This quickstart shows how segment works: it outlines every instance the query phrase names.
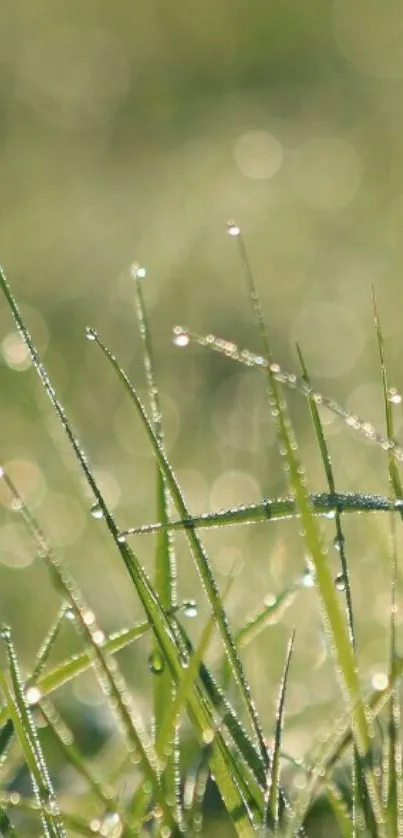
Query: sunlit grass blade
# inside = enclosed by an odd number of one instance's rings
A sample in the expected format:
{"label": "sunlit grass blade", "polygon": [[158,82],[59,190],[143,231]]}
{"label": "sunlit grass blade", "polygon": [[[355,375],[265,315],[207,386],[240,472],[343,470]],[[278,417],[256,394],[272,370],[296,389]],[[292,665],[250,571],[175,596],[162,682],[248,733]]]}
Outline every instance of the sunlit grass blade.
{"label": "sunlit grass blade", "polygon": [[[143,361],[147,386],[151,417],[155,433],[161,447],[164,448],[164,438],[163,419],[158,388],[154,371],[154,363],[150,332],[143,295],[142,286],[146,270],[135,263],[132,267],[132,274],[135,284],[137,317],[142,344]],[[155,552],[154,585],[163,608],[170,611],[176,604],[176,562],[172,534],[164,528],[158,533]],[[175,687],[171,672],[167,666],[163,666],[159,676],[153,679],[154,722],[154,736],[157,741],[167,712],[174,697]],[[169,797],[178,797],[180,788],[179,773],[179,751],[177,739],[177,730],[172,728],[171,752],[163,773],[162,782]],[[169,523],[170,516],[169,512],[170,500],[166,479],[156,463],[157,499],[157,518],[165,524]],[[162,655],[158,643],[154,637],[152,657]],[[179,817],[180,807],[178,798],[177,805],[177,812]]]}
{"label": "sunlit grass blade", "polygon": [[[59,609],[59,613],[44,639],[36,657],[34,667],[30,675],[26,681],[26,688],[29,688],[37,680],[44,668],[54,645],[65,616],[66,606],[64,605]],[[12,722],[9,718],[5,723],[0,734],[0,753],[4,759],[7,748],[13,739],[14,730]],[[4,469],[2,469],[2,477],[13,494],[13,485]]]}
{"label": "sunlit grass blade", "polygon": [[65,759],[65,763],[73,767],[84,780],[94,796],[103,806],[111,810],[118,812],[119,808],[118,802],[114,796],[113,790],[93,774],[89,768],[81,753],[74,743],[74,737],[61,718],[54,705],[45,699],[39,699],[38,704],[41,713],[54,740]]}
{"label": "sunlit grass blade", "polygon": [[[85,836],[83,838],[94,838],[97,834],[100,835],[100,831],[102,827],[102,821],[94,818],[90,823],[85,819],[79,816],[63,811],[62,814],[63,820],[67,828],[75,835]],[[4,805],[18,813],[36,815],[38,814],[38,806],[35,800],[23,797],[19,794],[15,792],[8,793],[0,790],[0,802]],[[20,836],[26,838],[26,833],[21,833],[14,830],[8,833],[12,838]],[[1,820],[0,821],[0,829],[3,828]]]}
{"label": "sunlit grass blade", "polygon": [[[206,552],[194,528],[190,526],[186,528],[187,536],[201,580],[217,624],[227,656],[230,662],[234,678],[238,684],[253,727],[264,762],[269,763],[269,756],[256,708],[250,694],[250,690],[241,661],[238,655],[214,575]],[[178,483],[172,468],[160,444],[135,388],[131,383],[113,355],[96,334],[94,338],[108,360],[136,406],[152,447],[159,466],[165,477],[172,497],[182,518],[189,518],[189,514]]]}
{"label": "sunlit grass blade", "polygon": [[[272,597],[267,597],[264,605],[252,616],[247,619],[244,626],[235,632],[234,637],[237,648],[241,649],[247,646],[257,638],[268,626],[277,624],[287,609],[293,602],[299,590],[306,589],[306,574],[287,587],[277,595]],[[222,684],[225,689],[230,679],[230,671],[226,657],[221,666]]]}
{"label": "sunlit grass blade", "polygon": [[[134,535],[144,535],[156,533],[162,530],[182,530],[192,527],[197,529],[250,524],[289,519],[299,516],[299,507],[294,497],[281,497],[263,499],[260,503],[229,508],[212,513],[206,513],[164,523],[158,522],[125,529],[120,534],[122,538]],[[380,495],[365,493],[339,492],[332,493],[321,492],[308,494],[313,514],[325,517],[333,518],[337,510],[343,513],[377,512],[384,511],[391,512],[395,511],[401,514],[403,506],[402,501],[393,499]]]}
{"label": "sunlit grass blade", "polygon": [[210,774],[208,765],[209,759],[210,745],[205,745],[197,756],[195,762],[188,771],[184,781],[183,796],[187,827],[190,835],[200,833],[203,823],[203,805],[208,781]]}
{"label": "sunlit grass blade", "polygon": [[284,722],[285,700],[288,681],[289,669],[294,646],[295,634],[295,629],[290,639],[287,650],[286,657],[279,695],[276,716],[274,743],[272,751],[272,765],[267,777],[267,787],[265,795],[265,811],[264,824],[268,828],[272,818],[274,832],[277,833],[279,822],[280,777],[280,769],[282,737]]}
{"label": "sunlit grass blade", "polygon": [[[35,346],[22,318],[15,300],[3,272],[0,270],[0,287],[9,305],[17,327],[27,348],[34,367],[40,377],[46,392],[58,416],[101,512],[106,525],[119,552],[143,606],[149,622],[158,641],[164,658],[176,679],[180,678],[182,667],[179,648],[168,617],[163,609],[146,573],[132,550],[118,539],[118,528],[94,476],[79,442],[72,430],[63,407],[56,394],[45,367],[41,362]],[[227,810],[239,835],[243,838],[248,838],[254,834],[253,826],[239,790],[233,779],[224,751],[213,748],[211,766]],[[204,730],[211,728],[209,715],[197,692],[193,692],[189,702],[189,711],[202,739]],[[65,586],[56,573],[56,582],[65,596]],[[96,336],[88,329],[87,338],[94,340]],[[153,789],[158,799],[158,784]],[[171,820],[170,814],[167,820],[168,827]],[[73,594],[69,590],[69,601]],[[162,809],[166,809],[164,799]]]}
{"label": "sunlit grass blade", "polygon": [[354,812],[351,812],[347,806],[345,801],[336,785],[329,782],[326,787],[326,793],[327,799],[334,814],[336,819],[341,838],[354,838],[357,833],[355,824],[354,823]]}
{"label": "sunlit grass blade", "polygon": [[[401,714],[400,697],[400,690],[393,688],[389,709],[389,720],[385,746],[386,752],[384,762],[384,790],[383,799],[385,815],[387,821],[390,838],[401,838],[403,834],[403,776],[402,749],[400,733]],[[393,437],[394,433],[393,405],[396,401],[396,391],[389,389],[384,341],[374,289],[373,290],[373,307],[380,362],[386,429],[387,436]],[[395,522],[391,521],[391,594],[390,619],[389,679],[395,679],[397,660],[396,636],[397,632],[396,619],[397,608],[396,593],[398,569],[397,560],[396,528]],[[388,454],[388,462],[389,480],[397,500],[401,500],[403,496],[403,488],[397,463],[392,449]]]}
{"label": "sunlit grass blade", "polygon": [[287,409],[279,384],[274,375],[271,349],[258,296],[250,268],[244,243],[239,231],[236,238],[253,314],[258,327],[266,362],[267,384],[269,404],[276,428],[280,450],[284,452],[284,459],[287,466],[287,475],[300,510],[305,546],[314,575],[321,605],[325,627],[333,653],[335,665],[351,715],[355,746],[359,754],[379,838],[386,838],[386,833],[379,791],[372,767],[372,745],[373,733],[370,726],[370,712],[362,700],[356,660],[353,647],[342,614],[316,521],[312,512],[303,468],[297,456],[297,447]]}
{"label": "sunlit grass blade", "polygon": [[46,838],[67,838],[66,832],[60,814],[59,806],[30,709],[26,699],[19,666],[9,627],[3,627],[2,636],[5,646],[8,667],[13,689],[13,694],[9,688],[5,674],[0,669],[0,687],[5,697],[8,713],[21,746],[26,763],[30,773],[33,790],[39,810],[43,829]]}
{"label": "sunlit grass blade", "polygon": [[[338,590],[345,593],[346,610],[351,643],[355,650],[356,645],[353,608],[350,578],[345,546],[346,542],[342,526],[340,507],[335,508],[335,525],[336,533],[334,543],[337,547],[340,558],[341,570],[335,581]],[[335,495],[336,487],[330,455],[318,409],[316,402],[312,395],[308,400],[310,413],[322,461],[330,495]],[[354,825],[357,810],[356,801],[356,793],[362,801],[366,801],[366,790],[363,776],[359,763],[359,755],[354,747],[352,772],[353,817]],[[307,367],[301,350],[297,343],[297,349],[303,381],[311,391],[312,387]]]}

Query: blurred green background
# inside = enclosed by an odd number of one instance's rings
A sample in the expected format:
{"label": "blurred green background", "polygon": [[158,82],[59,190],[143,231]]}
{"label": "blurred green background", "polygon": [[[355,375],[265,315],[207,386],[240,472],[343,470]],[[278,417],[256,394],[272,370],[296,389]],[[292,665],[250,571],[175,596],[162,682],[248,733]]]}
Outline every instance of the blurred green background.
{"label": "blurred green background", "polygon": [[[171,343],[172,326],[180,322],[201,333],[211,332],[259,351],[234,241],[224,233],[230,216],[241,226],[280,365],[297,372],[295,341],[300,343],[316,386],[382,429],[383,413],[371,303],[371,285],[375,285],[386,339],[391,385],[401,388],[401,274],[403,202],[403,50],[403,6],[396,0],[303,0],[249,0],[73,2],[6,2],[1,6],[0,147],[1,210],[0,258],[62,400],[122,528],[154,520],[155,469],[143,428],[97,348],[83,338],[86,324],[95,327],[146,396],[130,266],[135,259],[148,268],[144,286],[166,425],[168,450],[191,508],[197,513],[288,491],[265,404],[263,376],[194,346],[181,353]],[[91,500],[49,403],[17,337],[7,306],[0,300],[1,459],[81,585],[106,631],[130,624],[143,615],[118,557],[100,522],[90,516]],[[269,736],[287,639],[293,624],[298,629],[287,705],[286,748],[300,756],[343,705],[321,627],[314,590],[302,591],[284,617],[245,652],[245,664]],[[236,628],[268,597],[275,595],[304,571],[304,557],[296,522],[211,532],[205,538],[220,586],[236,561],[243,564],[227,602],[231,623]],[[2,619],[11,623],[27,670],[59,601],[0,484],[0,606]],[[388,613],[388,520],[376,515],[345,522],[364,685],[385,671]],[[338,488],[388,492],[386,455],[324,413]],[[304,399],[293,393],[290,402],[312,491],[326,488]],[[88,708],[106,731],[110,720],[95,683],[88,677],[65,691],[66,707],[73,699],[83,719]],[[184,538],[178,537],[179,597],[195,596],[200,606],[194,634],[207,616],[203,597]],[[147,717],[148,639],[123,657],[125,672]],[[148,569],[152,570],[152,540],[132,542]],[[323,525],[331,562],[338,573],[331,521]],[[210,661],[219,661],[219,646],[211,648]],[[396,427],[401,426],[401,407],[396,405]]]}

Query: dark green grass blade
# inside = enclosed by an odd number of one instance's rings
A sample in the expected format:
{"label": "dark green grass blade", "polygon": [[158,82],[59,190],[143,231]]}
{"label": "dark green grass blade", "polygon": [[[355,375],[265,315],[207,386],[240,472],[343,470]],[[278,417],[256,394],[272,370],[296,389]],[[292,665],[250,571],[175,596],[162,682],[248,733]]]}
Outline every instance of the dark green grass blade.
{"label": "dark green grass blade", "polygon": [[[63,407],[58,399],[45,367],[41,362],[34,344],[21,316],[17,305],[3,272],[0,269],[0,287],[9,305],[19,332],[28,349],[31,360],[39,376],[63,427],[97,503],[109,532],[118,550],[144,608],[148,620],[157,639],[164,658],[170,668],[175,679],[180,680],[182,667],[179,650],[170,622],[144,570],[132,550],[118,539],[118,528],[94,476],[79,442],[73,432]],[[214,746],[211,761],[212,770],[229,814],[239,835],[243,838],[250,838],[254,833],[253,821],[237,786],[232,777],[227,757],[228,750],[224,742],[220,748]],[[188,709],[202,739],[204,730],[211,728],[210,717],[204,704],[197,693],[192,693]],[[163,807],[165,811],[165,800]]]}
{"label": "dark green grass blade", "polygon": [[282,680],[281,682],[276,717],[274,744],[272,755],[272,764],[271,769],[268,775],[267,790],[265,796],[265,827],[269,827],[271,817],[274,822],[274,832],[277,832],[279,823],[280,780],[280,765],[281,757],[282,735],[284,723],[285,700],[288,681],[289,669],[294,646],[295,634],[295,629],[290,639],[287,650]]}
{"label": "dark green grass blade", "polygon": [[13,723],[15,731],[21,746],[25,760],[31,776],[32,785],[41,819],[43,830],[46,838],[67,838],[66,832],[60,814],[59,806],[29,706],[26,699],[17,658],[9,627],[3,627],[2,636],[4,641],[9,672],[13,690],[13,695],[9,688],[5,675],[0,669],[0,686],[6,700],[8,714]]}
{"label": "dark green grass blade", "polygon": [[[137,319],[142,342],[143,361],[148,392],[149,402],[154,431],[162,449],[164,446],[163,420],[158,388],[154,371],[154,364],[151,340],[142,288],[144,270],[135,264],[131,270],[135,282]],[[168,611],[176,605],[176,562],[172,534],[164,528],[158,533],[155,551],[154,585],[162,606]],[[174,699],[175,687],[169,667],[163,666],[162,671],[153,680],[154,718],[154,732],[156,741],[161,731],[167,711]],[[166,762],[162,780],[167,796],[177,799],[177,812],[179,817],[180,809],[179,792],[180,788],[178,735],[174,725],[172,729],[172,742],[166,744],[167,751],[169,744],[170,755]],[[170,498],[165,478],[157,464],[156,469],[157,491],[157,519],[165,524],[169,523],[170,516],[169,512]],[[153,659],[161,655],[158,643],[154,638],[151,655]]]}
{"label": "dark green grass blade", "polygon": [[[403,834],[403,777],[402,752],[400,738],[400,722],[401,712],[399,691],[396,687],[392,692],[391,700],[389,706],[389,718],[388,729],[385,746],[387,751],[384,767],[386,771],[386,778],[383,800],[390,838],[400,838]],[[396,619],[397,606],[396,599],[397,575],[397,554],[395,524],[391,521],[392,531],[390,631],[389,668],[389,678],[394,680],[396,672],[397,659],[396,636],[397,632]],[[392,403],[390,397],[384,341],[375,294],[373,289],[373,307],[381,370],[382,387],[387,435],[392,438],[394,434],[394,423]],[[388,452],[388,467],[390,483],[397,500],[401,500],[403,496],[403,490],[399,470],[393,450]]]}
{"label": "dark green grass blade", "polygon": [[[245,524],[260,523],[299,517],[298,505],[294,497],[264,498],[260,503],[243,506],[234,507],[216,512],[190,516],[186,519],[174,520],[168,523],[157,522],[126,529],[121,532],[121,537],[156,533],[163,529],[174,530],[181,530],[192,527],[199,528],[207,528]],[[326,517],[333,518],[337,510],[343,513],[355,513],[387,511],[395,511],[401,514],[403,506],[401,501],[370,493],[338,492],[331,494],[324,492],[309,494],[309,500],[313,514]]]}
{"label": "dark green grass blade", "polygon": [[[217,624],[227,656],[230,662],[235,681],[239,684],[243,700],[247,709],[260,750],[264,761],[268,763],[269,758],[256,707],[251,699],[250,690],[230,629],[217,584],[214,577],[207,554],[194,528],[191,526],[186,529],[188,539],[201,580]],[[151,425],[137,392],[112,354],[96,334],[94,338],[127,390],[136,406],[149,439],[159,466],[165,477],[172,497],[182,518],[189,518],[188,511],[173,470],[162,449]]]}
{"label": "dark green grass blade", "polygon": [[351,713],[355,744],[360,757],[362,769],[365,773],[365,779],[372,808],[372,812],[379,838],[386,838],[385,828],[379,790],[372,767],[372,743],[373,733],[368,723],[369,711],[362,700],[355,656],[349,635],[342,614],[318,528],[311,510],[304,472],[296,453],[297,447],[284,399],[274,372],[277,366],[273,364],[271,350],[258,295],[255,286],[242,237],[238,234],[239,251],[254,318],[258,327],[264,353],[267,360],[267,387],[269,404],[276,427],[280,448],[284,451],[290,483],[300,510],[305,545],[315,577],[326,631],[332,649],[337,673],[341,682],[345,697]]}

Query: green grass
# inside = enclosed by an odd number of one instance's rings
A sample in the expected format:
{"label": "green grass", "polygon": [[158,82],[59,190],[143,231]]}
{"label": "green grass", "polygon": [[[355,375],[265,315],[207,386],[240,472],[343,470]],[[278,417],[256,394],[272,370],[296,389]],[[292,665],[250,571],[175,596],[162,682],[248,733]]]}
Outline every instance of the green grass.
{"label": "green grass", "polygon": [[[374,308],[385,413],[384,434],[315,391],[301,349],[297,348],[302,376],[283,372],[276,361],[240,229],[231,221],[228,230],[238,248],[240,264],[261,342],[261,356],[239,351],[235,345],[211,336],[203,338],[177,326],[173,340],[183,347],[192,339],[239,362],[259,368],[265,375],[268,408],[272,416],[290,493],[284,498],[265,498],[260,504],[192,517],[164,445],[164,427],[143,290],[145,270],[136,265],[132,270],[149,403],[144,405],[134,384],[95,330],[87,328],[87,337],[99,350],[133,405],[133,422],[141,425],[155,457],[156,506],[145,526],[121,530],[105,499],[90,464],[37,351],[3,272],[0,276],[0,286],[38,374],[69,441],[93,497],[93,511],[109,532],[111,550],[117,553],[144,612],[143,621],[106,636],[77,583],[6,472],[1,475],[54,586],[60,609],[39,650],[29,675],[24,677],[10,627],[3,626],[4,665],[0,671],[0,746],[2,777],[0,796],[0,833],[5,836],[43,835],[58,838],[65,835],[154,836],[196,835],[209,815],[205,799],[211,781],[221,799],[219,830],[227,828],[239,835],[315,836],[319,834],[310,815],[320,803],[334,824],[332,835],[384,838],[403,836],[403,778],[399,729],[400,711],[399,685],[403,666],[396,649],[396,603],[397,569],[396,525],[403,514],[403,494],[398,467],[403,451],[394,439],[393,417],[382,332],[375,302]],[[270,730],[264,729],[244,666],[243,652],[271,623],[280,621],[285,610],[308,584],[315,588],[325,633],[345,706],[344,718],[328,720],[328,739],[309,749],[301,763],[283,750],[283,734],[287,727],[287,691],[292,681],[294,646],[298,647],[298,628],[293,630],[287,649],[275,717]],[[297,517],[307,565],[277,596],[234,632],[226,613],[236,567],[222,593],[199,529]],[[391,515],[390,581],[390,636],[387,687],[364,695],[357,660],[356,617],[354,613],[349,559],[343,525],[345,513],[383,511]],[[117,767],[104,765],[101,773],[79,749],[54,702],[65,686],[89,670],[94,673],[109,705],[126,756]],[[337,487],[320,412],[323,404],[386,452],[391,498],[365,493],[345,493]],[[307,400],[323,468],[325,491],[310,493],[286,402],[286,388],[291,388]],[[195,610],[194,603],[180,601],[181,578],[177,568],[174,536],[177,529],[184,532],[211,613],[195,646],[181,617]],[[148,638],[153,695],[145,715],[138,712],[115,655],[141,638]],[[58,791],[46,751],[49,742],[58,748],[62,765],[80,779],[80,791],[70,790],[68,783]],[[133,535],[157,532],[153,573],[148,573],[131,545]],[[334,579],[321,529],[322,516],[333,520],[340,557],[340,573]],[[50,661],[67,621],[82,650],[54,665]],[[221,644],[222,661],[216,672],[211,671],[206,656],[212,637]],[[32,794],[14,791],[14,780],[22,766],[29,772]],[[191,726],[196,758],[184,769],[183,752]],[[292,783],[293,770],[306,775],[301,789]]]}

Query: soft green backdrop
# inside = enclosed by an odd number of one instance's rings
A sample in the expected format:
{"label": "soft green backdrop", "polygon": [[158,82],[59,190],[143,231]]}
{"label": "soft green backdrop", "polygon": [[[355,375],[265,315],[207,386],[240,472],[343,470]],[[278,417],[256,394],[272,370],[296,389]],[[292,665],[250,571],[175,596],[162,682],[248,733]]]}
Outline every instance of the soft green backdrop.
{"label": "soft green backdrop", "polygon": [[[0,257],[63,402],[123,527],[154,519],[154,466],[141,424],[94,346],[83,339],[86,324],[96,327],[144,393],[144,386],[130,266],[135,259],[148,268],[144,288],[151,324],[170,455],[192,509],[204,511],[287,491],[264,401],[263,377],[197,347],[180,352],[171,343],[172,327],[179,322],[259,350],[234,242],[224,232],[229,216],[241,225],[279,362],[287,369],[297,370],[294,342],[298,339],[317,387],[382,428],[383,416],[371,306],[371,284],[375,285],[385,332],[392,384],[399,390],[401,383],[401,275],[403,203],[403,99],[402,4],[396,0],[270,0],[217,0],[34,2],[2,2],[0,34],[0,178],[1,188]],[[0,404],[1,458],[82,586],[106,630],[130,624],[142,614],[100,521],[90,516],[91,503],[66,442],[33,370],[28,367],[6,306],[0,300]],[[342,707],[311,589],[301,593],[283,619],[244,654],[268,736],[287,638],[293,625],[297,625],[296,654],[292,669],[285,740],[288,749],[302,756],[317,731]],[[220,584],[237,560],[244,563],[227,603],[232,624],[241,627],[245,616],[303,572],[304,562],[296,524],[287,523],[210,533],[205,537]],[[19,651],[27,668],[57,606],[57,598],[0,485],[0,612],[16,631]],[[388,521],[380,516],[347,522],[361,665],[367,687],[385,667],[388,590]],[[338,488],[387,491],[386,456],[326,415]],[[325,487],[304,400],[293,393],[291,403],[312,490]],[[145,713],[148,679],[146,642],[125,657],[126,671]],[[201,622],[205,614],[203,599],[184,540],[179,537],[179,595],[197,597]],[[93,682],[85,679],[65,694],[84,708],[98,706],[100,726],[109,722]],[[152,541],[141,540],[137,550],[148,568],[152,568]],[[331,522],[325,523],[330,559],[338,570]],[[396,405],[396,426],[401,425],[401,407]]]}

